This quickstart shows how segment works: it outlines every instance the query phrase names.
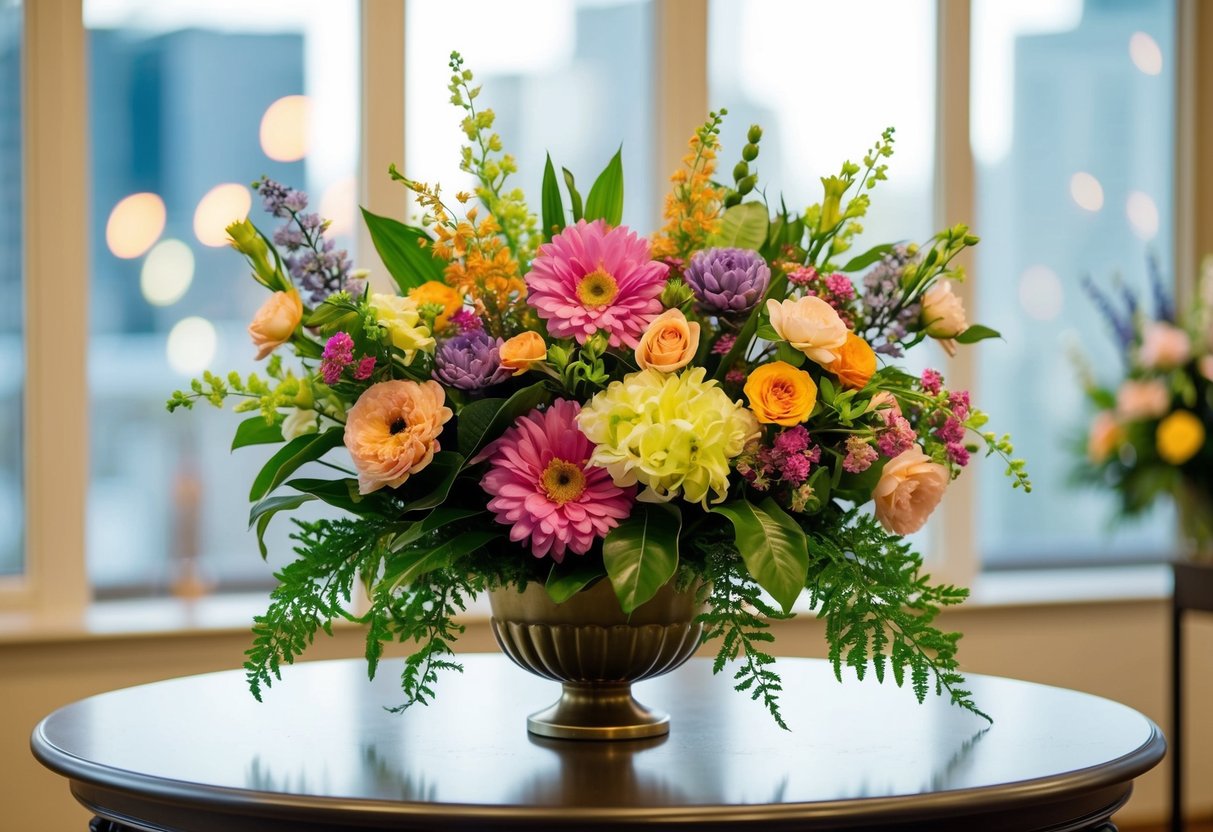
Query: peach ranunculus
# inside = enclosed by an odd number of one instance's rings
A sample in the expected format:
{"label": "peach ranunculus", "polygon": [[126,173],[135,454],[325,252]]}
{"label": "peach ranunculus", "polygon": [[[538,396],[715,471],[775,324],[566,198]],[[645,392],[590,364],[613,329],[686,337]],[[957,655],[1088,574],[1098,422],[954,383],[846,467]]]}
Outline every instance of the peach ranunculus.
{"label": "peach ranunculus", "polygon": [[434,323],[437,330],[445,326],[451,315],[459,311],[463,305],[463,296],[453,288],[443,282],[430,280],[408,291],[408,295],[419,307],[428,304],[435,304],[443,306],[443,311],[436,316]]}
{"label": "peach ranunculus", "polygon": [[863,389],[876,371],[876,356],[870,345],[861,337],[848,331],[845,344],[838,352],[836,360],[829,365],[825,369],[834,374],[843,386],[852,389]]}
{"label": "peach ranunculus", "polygon": [[421,383],[409,380],[393,380],[375,384],[365,390],[348,412],[344,441],[358,473],[359,493],[368,494],[386,486],[397,487],[428,465],[440,447],[437,439],[444,425],[453,415],[451,409],[445,406],[445,394],[441,385],[431,379]]}
{"label": "peach ranunculus", "polygon": [[528,371],[535,363],[545,360],[547,353],[547,346],[540,334],[533,331],[525,331],[505,341],[499,348],[499,356],[501,365],[513,371],[513,375],[518,376]]}
{"label": "peach ranunculus", "polygon": [[640,339],[635,351],[636,362],[641,369],[653,369],[667,373],[676,371],[687,365],[694,357],[699,345],[700,325],[696,322],[689,322],[680,309],[668,309],[651,322]]}
{"label": "peach ranunculus", "polygon": [[1087,452],[1088,459],[1094,464],[1098,465],[1107,460],[1119,447],[1123,443],[1125,436],[1123,429],[1112,412],[1106,410],[1098,413],[1093,419],[1088,433]]}
{"label": "peach ranunculus", "polygon": [[298,293],[293,290],[285,292],[274,292],[263,304],[257,312],[247,330],[257,350],[256,360],[264,359],[278,347],[290,340],[301,321],[303,313],[303,306]]}
{"label": "peach ranunculus", "polygon": [[876,519],[890,532],[900,535],[911,534],[921,529],[942,498],[950,480],[950,473],[944,465],[934,462],[916,445],[886,462],[873,494]]}
{"label": "peach ranunculus", "polygon": [[1123,419],[1133,421],[1141,421],[1160,417],[1167,412],[1170,406],[1170,396],[1166,385],[1159,379],[1137,380],[1128,379],[1123,382],[1116,395],[1116,412]]}
{"label": "peach ranunculus", "polygon": [[1139,364],[1148,369],[1172,369],[1185,363],[1191,355],[1191,337],[1183,330],[1166,322],[1152,322],[1145,327],[1143,333],[1143,341],[1138,354]]}
{"label": "peach ranunculus", "polygon": [[833,362],[846,341],[848,331],[846,325],[833,307],[818,297],[806,296],[798,299],[779,301],[772,298],[766,302],[771,324],[779,336],[819,365],[826,366]]}
{"label": "peach ranunculus", "polygon": [[752,410],[760,423],[792,426],[802,423],[810,414],[815,406],[817,395],[817,386],[808,373],[782,361],[775,361],[756,368],[749,376],[743,388]]}

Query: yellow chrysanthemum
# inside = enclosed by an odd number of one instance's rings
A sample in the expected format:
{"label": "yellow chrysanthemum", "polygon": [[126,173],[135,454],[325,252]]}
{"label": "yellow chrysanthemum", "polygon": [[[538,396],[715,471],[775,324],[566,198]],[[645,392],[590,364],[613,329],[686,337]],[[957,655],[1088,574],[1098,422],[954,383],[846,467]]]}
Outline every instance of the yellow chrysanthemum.
{"label": "yellow chrysanthemum", "polygon": [[1159,456],[1170,465],[1182,465],[1193,457],[1203,446],[1206,438],[1206,433],[1201,420],[1188,410],[1177,410],[1169,415],[1160,422],[1156,434],[1156,444]]}
{"label": "yellow chrysanthemum", "polygon": [[637,499],[662,503],[680,495],[689,502],[699,502],[706,508],[709,502],[722,502],[727,496],[730,461],[761,433],[754,415],[738,402],[731,400],[715,381],[705,380],[706,369],[698,367],[676,374],[647,370],[629,375],[595,395],[578,416],[579,429],[597,446],[589,462],[607,469],[619,487],[641,482],[646,488]]}

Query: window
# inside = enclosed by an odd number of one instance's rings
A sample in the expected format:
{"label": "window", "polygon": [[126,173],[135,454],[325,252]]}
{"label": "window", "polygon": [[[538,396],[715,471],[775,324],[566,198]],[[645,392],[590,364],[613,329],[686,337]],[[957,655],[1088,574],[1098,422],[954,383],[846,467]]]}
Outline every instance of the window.
{"label": "window", "polygon": [[0,293],[7,299],[0,307],[0,578],[24,572],[24,524],[22,428],[22,401],[24,366],[22,291],[22,213],[22,121],[21,117],[22,5],[12,0],[0,0],[0,211],[7,219],[0,227]]}
{"label": "window", "polygon": [[[91,473],[87,530],[89,578],[99,591],[190,589],[265,580],[267,571],[257,558],[255,540],[239,520],[249,512],[243,489],[269,454],[259,448],[225,451],[239,416],[201,406],[189,415],[164,412],[165,395],[205,370],[257,370],[244,329],[265,296],[225,244],[225,224],[248,214],[269,233],[277,224],[264,213],[248,185],[263,174],[309,191],[312,208],[335,221],[329,233],[346,249],[351,246],[356,213],[355,178],[358,142],[358,27],[354,3],[195,1],[167,4],[146,0],[88,0],[84,6],[89,35],[92,308],[89,352]],[[288,523],[271,529],[272,551],[289,558]]]}
{"label": "window", "polygon": [[1028,460],[1035,490],[1028,500],[1004,487],[999,464],[983,465],[978,530],[980,551],[987,568],[1165,557],[1173,541],[1173,513],[1162,509],[1143,522],[1111,526],[1115,506],[1111,495],[1073,489],[1066,481],[1073,457],[1067,445],[1084,434],[1082,393],[1069,351],[1081,348],[1099,373],[1115,373],[1119,364],[1106,325],[1081,287],[1085,275],[1112,291],[1116,275],[1148,303],[1146,254],[1157,256],[1164,275],[1171,275],[1175,64],[1175,9],[1172,0],[1006,2],[979,0],[973,5],[971,138],[976,170],[978,246],[975,283],[981,320],[1004,333],[1005,340],[977,351],[982,404],[1016,440],[1017,451]]}
{"label": "window", "polygon": [[493,109],[505,150],[515,156],[519,170],[511,182],[525,191],[536,214],[546,153],[550,153],[554,165],[573,172],[582,198],[615,152],[622,147],[625,178],[624,222],[644,234],[656,224],[659,194],[655,193],[653,106],[653,6],[648,0],[547,0],[527,4],[527,14],[508,14],[493,0],[460,3],[457,16],[448,4],[411,2],[407,6],[405,59],[406,95],[406,172],[415,179],[440,183],[448,194],[469,187],[470,178],[458,170],[458,148],[467,141],[458,127],[462,114],[449,103],[447,62],[451,50],[461,51],[485,91],[476,104]]}

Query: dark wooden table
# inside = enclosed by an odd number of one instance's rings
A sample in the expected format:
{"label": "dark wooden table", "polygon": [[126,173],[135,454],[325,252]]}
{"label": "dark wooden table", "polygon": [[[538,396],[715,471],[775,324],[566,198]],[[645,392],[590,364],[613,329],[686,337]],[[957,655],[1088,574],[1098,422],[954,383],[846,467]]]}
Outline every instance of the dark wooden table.
{"label": "dark wooden table", "polygon": [[361,661],[319,662],[290,667],[262,705],[251,700],[238,671],[183,678],[99,695],[57,710],[36,728],[31,745],[40,762],[69,779],[73,795],[98,816],[95,828],[149,830],[485,830],[681,828],[699,830],[1016,830],[1114,830],[1109,818],[1128,799],[1134,778],[1153,767],[1164,754],[1165,742],[1155,724],[1126,706],[1077,692],[992,677],[969,677],[976,700],[997,719],[993,727],[932,697],[920,707],[909,691],[868,681],[837,683],[824,661],[780,659],[788,733],[775,727],[761,706],[732,691],[727,677],[712,678],[708,661],[696,659],[669,676],[636,685],[638,699],[672,713],[672,733],[654,740],[591,743],[540,739],[526,734],[525,716],[556,699],[558,686],[520,671],[500,656],[465,655],[466,674],[442,678],[437,704],[397,716],[383,711],[399,697],[390,663],[370,685]]}
{"label": "dark wooden table", "polygon": [[1184,703],[1183,620],[1187,612],[1213,612],[1213,563],[1194,563],[1179,561],[1172,564],[1174,583],[1172,599],[1172,654],[1171,671],[1172,717],[1171,734],[1173,758],[1171,769],[1171,832],[1184,832],[1183,807],[1183,790],[1184,773],[1182,748],[1184,740]]}

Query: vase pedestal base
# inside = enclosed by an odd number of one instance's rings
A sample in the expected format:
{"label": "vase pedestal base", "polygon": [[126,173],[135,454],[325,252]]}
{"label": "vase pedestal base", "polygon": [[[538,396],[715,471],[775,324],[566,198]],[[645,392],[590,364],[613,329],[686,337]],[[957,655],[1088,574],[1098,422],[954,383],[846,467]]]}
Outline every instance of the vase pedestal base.
{"label": "vase pedestal base", "polygon": [[668,734],[670,720],[667,714],[644,707],[632,696],[630,683],[602,683],[584,684],[565,682],[561,698],[553,706],[528,716],[527,727],[531,733],[550,738],[576,740],[619,740],[649,738]]}

